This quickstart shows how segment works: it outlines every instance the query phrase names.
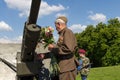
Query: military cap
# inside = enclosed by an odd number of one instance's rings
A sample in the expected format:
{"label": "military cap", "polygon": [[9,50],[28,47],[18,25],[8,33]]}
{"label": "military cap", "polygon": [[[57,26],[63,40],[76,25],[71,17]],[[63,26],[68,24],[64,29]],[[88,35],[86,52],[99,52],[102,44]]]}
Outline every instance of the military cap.
{"label": "military cap", "polygon": [[81,54],[86,54],[86,51],[83,49],[79,49],[78,52],[79,54],[83,53]]}
{"label": "military cap", "polygon": [[66,23],[67,23],[68,19],[64,16],[59,16],[56,20],[55,22]]}

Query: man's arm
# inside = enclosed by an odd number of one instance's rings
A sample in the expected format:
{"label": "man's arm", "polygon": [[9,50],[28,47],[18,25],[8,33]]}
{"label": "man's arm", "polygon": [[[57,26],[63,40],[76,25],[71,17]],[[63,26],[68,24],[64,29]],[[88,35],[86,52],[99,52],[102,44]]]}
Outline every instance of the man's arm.
{"label": "man's arm", "polygon": [[59,47],[60,53],[61,54],[65,54],[63,53],[68,54],[73,53],[74,49],[76,45],[76,39],[74,35],[71,30],[66,30],[66,31],[63,36],[63,44]]}

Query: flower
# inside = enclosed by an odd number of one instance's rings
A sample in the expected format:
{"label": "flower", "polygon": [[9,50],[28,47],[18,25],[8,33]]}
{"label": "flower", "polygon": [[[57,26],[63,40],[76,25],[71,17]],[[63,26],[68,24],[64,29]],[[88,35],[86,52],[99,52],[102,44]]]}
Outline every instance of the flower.
{"label": "flower", "polygon": [[[54,29],[52,27],[48,26],[47,27],[41,28],[40,37],[39,41],[44,44],[45,44],[44,47],[45,48],[50,44],[54,43],[53,33]],[[51,56],[50,71],[51,76],[55,76],[58,75],[59,71],[60,70],[58,65],[57,62],[58,62],[54,54],[53,53],[49,56]]]}
{"label": "flower", "polygon": [[40,40],[40,42],[45,44],[44,48],[45,48],[50,44],[54,43],[53,33],[54,29],[52,27],[48,26],[44,28],[41,28],[40,38],[39,42]]}

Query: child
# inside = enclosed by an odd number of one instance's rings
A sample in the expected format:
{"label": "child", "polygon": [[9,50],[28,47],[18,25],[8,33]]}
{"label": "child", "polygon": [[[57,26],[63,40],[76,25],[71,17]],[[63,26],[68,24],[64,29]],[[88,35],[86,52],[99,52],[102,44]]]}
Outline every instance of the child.
{"label": "child", "polygon": [[78,52],[80,57],[79,62],[80,64],[77,68],[77,69],[80,73],[81,75],[81,79],[83,80],[87,80],[87,77],[89,72],[90,66],[90,62],[89,58],[86,57],[86,51],[83,49],[79,49]]}

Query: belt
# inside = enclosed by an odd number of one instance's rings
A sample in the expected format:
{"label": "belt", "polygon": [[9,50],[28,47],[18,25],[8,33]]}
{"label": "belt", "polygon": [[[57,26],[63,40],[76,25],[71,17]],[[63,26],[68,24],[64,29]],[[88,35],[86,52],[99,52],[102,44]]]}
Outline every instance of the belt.
{"label": "belt", "polygon": [[64,60],[72,58],[74,55],[75,54],[72,53],[68,54],[61,54],[58,56],[60,60]]}

